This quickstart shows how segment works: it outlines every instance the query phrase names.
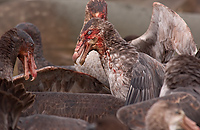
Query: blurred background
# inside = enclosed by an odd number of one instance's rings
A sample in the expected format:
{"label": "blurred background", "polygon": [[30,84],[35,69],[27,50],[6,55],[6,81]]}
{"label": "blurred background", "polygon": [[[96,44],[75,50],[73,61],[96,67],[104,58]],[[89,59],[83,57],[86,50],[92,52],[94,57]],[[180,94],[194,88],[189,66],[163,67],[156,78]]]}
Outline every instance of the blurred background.
{"label": "blurred background", "polygon": [[[55,65],[72,65],[73,63],[71,59],[76,43],[77,38],[81,30],[84,18],[85,8],[86,5],[89,0],[0,0],[0,36],[6,31],[14,27],[21,22],[30,22],[36,25],[40,29],[42,37],[42,41],[44,53],[45,58]],[[121,35],[123,37],[130,35],[136,35],[140,36],[146,31],[149,25],[151,17],[152,11],[152,5],[155,0],[107,0],[108,8],[108,20],[113,23],[118,31]],[[156,2],[160,2],[165,5],[177,12],[186,22],[191,30],[194,37],[195,42],[200,45],[200,25],[199,27],[200,19],[200,0],[159,0]]]}

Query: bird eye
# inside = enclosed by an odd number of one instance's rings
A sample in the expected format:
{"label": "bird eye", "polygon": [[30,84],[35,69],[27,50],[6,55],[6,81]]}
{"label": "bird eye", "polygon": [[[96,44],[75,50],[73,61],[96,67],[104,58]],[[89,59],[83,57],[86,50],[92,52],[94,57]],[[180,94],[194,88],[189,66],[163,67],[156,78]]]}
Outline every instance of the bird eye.
{"label": "bird eye", "polygon": [[180,115],[182,113],[179,111],[174,112],[178,115]]}
{"label": "bird eye", "polygon": [[87,33],[89,36],[92,32],[92,30],[89,30]]}

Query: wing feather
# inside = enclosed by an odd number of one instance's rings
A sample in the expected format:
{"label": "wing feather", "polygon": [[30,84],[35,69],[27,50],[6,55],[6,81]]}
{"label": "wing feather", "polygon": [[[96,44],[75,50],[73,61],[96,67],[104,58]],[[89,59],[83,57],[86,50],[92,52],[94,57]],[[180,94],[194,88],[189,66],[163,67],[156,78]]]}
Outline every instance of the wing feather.
{"label": "wing feather", "polygon": [[89,75],[71,70],[60,67],[51,66],[47,66],[37,70],[37,78],[33,81],[28,80],[24,80],[23,75],[20,75],[13,77],[13,82],[16,84],[23,83],[26,89],[26,90],[31,91],[39,92],[50,91],[62,92],[81,93],[106,93],[106,94],[110,93],[110,92],[109,88],[104,85],[99,81],[95,78]]}
{"label": "wing feather", "polygon": [[135,66],[133,69],[132,73],[133,75],[131,80],[131,84],[127,95],[126,101],[126,105],[127,105],[143,101],[151,99],[159,96],[160,91],[163,83],[164,77],[164,66],[160,63],[154,59],[147,55],[143,53],[139,53],[139,61]]}
{"label": "wing feather", "polygon": [[140,52],[146,53],[147,54],[161,62],[164,63],[168,62],[174,54],[175,52],[179,54],[184,54],[195,55],[197,51],[197,48],[195,43],[191,32],[185,21],[175,12],[167,7],[157,2],[154,2],[153,6],[153,10],[150,24],[148,29],[143,35],[136,39],[131,41],[130,44],[136,46],[137,50]]}

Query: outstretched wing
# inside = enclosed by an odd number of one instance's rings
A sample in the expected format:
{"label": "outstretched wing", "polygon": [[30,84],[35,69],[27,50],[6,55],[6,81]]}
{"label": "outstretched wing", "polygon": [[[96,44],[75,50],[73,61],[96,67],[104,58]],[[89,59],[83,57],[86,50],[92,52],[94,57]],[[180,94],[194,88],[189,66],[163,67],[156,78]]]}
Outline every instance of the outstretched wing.
{"label": "outstretched wing", "polygon": [[197,51],[197,48],[195,43],[191,32],[189,28],[185,22],[177,13],[165,6],[157,2],[154,2],[153,7],[153,11],[150,24],[148,29],[143,35],[136,39],[131,41],[130,44],[135,45],[138,51],[139,51],[147,54],[154,58],[163,63],[166,63],[173,56],[175,52],[179,54],[184,54],[195,55]]}
{"label": "outstretched wing", "polygon": [[110,93],[109,88],[108,88],[92,76],[82,73],[60,67],[51,66],[47,66],[37,70],[37,78],[33,81],[28,80],[24,80],[23,75],[14,76],[13,81],[16,84],[23,83],[27,91],[31,91],[42,92],[47,91],[62,92],[81,93],[103,93],[107,94]]}
{"label": "outstretched wing", "polygon": [[40,93],[42,92],[35,92],[36,97],[35,102],[31,108],[24,111],[22,116],[27,116],[37,114],[55,115],[58,116],[76,118],[85,120],[89,122],[93,122],[103,117],[110,115],[115,115],[117,111],[120,107],[124,106],[125,101],[121,99],[115,97],[111,95],[105,94],[94,94],[70,93],[50,92]]}
{"label": "outstretched wing", "polygon": [[133,75],[131,81],[131,85],[128,92],[126,100],[126,105],[127,105],[143,101],[151,99],[159,96],[160,91],[163,83],[164,78],[164,66],[160,63],[154,59],[147,55],[143,53],[139,53],[139,62],[134,65],[132,73]]}

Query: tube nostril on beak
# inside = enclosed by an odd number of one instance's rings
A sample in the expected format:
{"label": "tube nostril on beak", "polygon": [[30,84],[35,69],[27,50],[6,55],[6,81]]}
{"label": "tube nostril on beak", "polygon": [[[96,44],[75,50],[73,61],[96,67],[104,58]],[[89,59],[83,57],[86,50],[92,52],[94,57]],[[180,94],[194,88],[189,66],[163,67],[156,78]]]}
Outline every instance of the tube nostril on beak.
{"label": "tube nostril on beak", "polygon": [[97,38],[95,36],[94,38],[89,40],[88,42],[90,45],[94,45],[97,41]]}
{"label": "tube nostril on beak", "polygon": [[96,43],[92,40],[94,39],[91,39],[87,42],[91,45],[95,44]]}

